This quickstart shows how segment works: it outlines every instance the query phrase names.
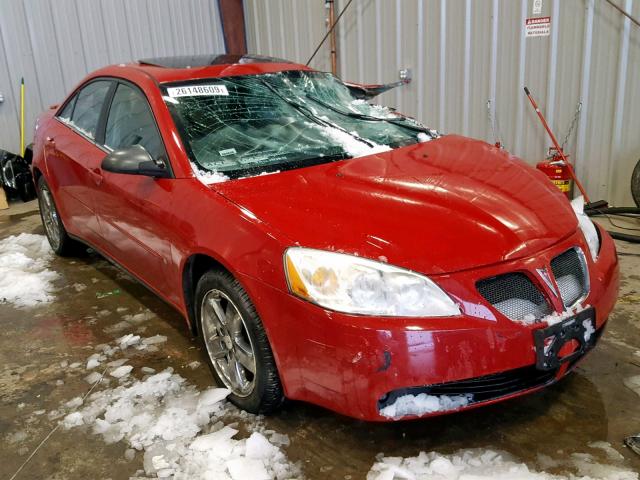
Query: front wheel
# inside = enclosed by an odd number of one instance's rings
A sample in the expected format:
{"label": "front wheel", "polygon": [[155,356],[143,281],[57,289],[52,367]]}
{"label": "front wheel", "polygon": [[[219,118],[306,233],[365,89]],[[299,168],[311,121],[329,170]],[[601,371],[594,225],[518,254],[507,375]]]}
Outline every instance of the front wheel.
{"label": "front wheel", "polygon": [[212,270],[203,275],[199,281],[196,290],[196,319],[200,338],[207,355],[208,363],[217,382],[232,391],[228,399],[237,406],[252,413],[266,413],[276,410],[283,402],[284,396],[280,380],[269,342],[261,321],[248,295],[236,279],[227,272]]}

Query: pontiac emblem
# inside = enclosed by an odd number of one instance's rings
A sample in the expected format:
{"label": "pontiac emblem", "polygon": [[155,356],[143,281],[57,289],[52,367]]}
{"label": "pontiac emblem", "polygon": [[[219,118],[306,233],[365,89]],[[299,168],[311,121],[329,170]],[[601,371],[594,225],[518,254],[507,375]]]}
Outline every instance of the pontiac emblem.
{"label": "pontiac emblem", "polygon": [[542,267],[544,268],[537,268],[536,270],[538,274],[543,281],[557,298],[558,294],[554,285],[551,279],[548,271],[546,267]]}

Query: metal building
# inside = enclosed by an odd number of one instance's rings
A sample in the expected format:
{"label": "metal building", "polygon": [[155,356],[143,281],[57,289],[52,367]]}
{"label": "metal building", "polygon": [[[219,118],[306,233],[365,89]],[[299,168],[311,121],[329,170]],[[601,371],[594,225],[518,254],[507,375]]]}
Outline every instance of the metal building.
{"label": "metal building", "polygon": [[[396,80],[400,69],[411,68],[413,83],[379,97],[380,102],[399,109],[444,132],[464,134],[489,141],[501,140],[507,149],[532,163],[544,158],[549,142],[521,90],[526,84],[531,89],[561,140],[568,133],[578,105],[583,105],[566,145],[592,198],[605,198],[615,204],[630,204],[629,178],[640,152],[640,89],[640,29],[602,0],[354,0],[338,26],[338,75],[349,81],[376,83]],[[31,136],[33,120],[40,111],[58,102],[86,73],[101,66],[150,56],[225,52],[218,1],[207,0],[0,0],[0,149],[19,151],[19,78],[25,77],[27,142]],[[248,51],[306,62],[326,30],[327,11],[323,0],[244,0]],[[551,17],[549,36],[526,37],[524,30],[527,17]],[[329,50],[326,44],[311,65],[316,68],[330,71]],[[620,0],[620,5],[636,17],[640,15],[640,2]],[[336,0],[336,8],[339,12],[349,0]],[[541,5],[541,12],[533,14],[534,3]]]}
{"label": "metal building", "polygon": [[[497,123],[497,134],[508,150],[532,163],[542,160],[550,143],[523,93],[523,85],[531,89],[560,139],[566,135],[579,103],[582,108],[567,144],[568,150],[576,160],[577,170],[592,198],[604,198],[615,204],[631,204],[628,179],[640,155],[640,30],[604,0],[413,0],[354,0],[338,26],[338,75],[346,80],[368,83],[397,81],[399,69],[410,68],[413,74],[412,84],[381,96],[379,101],[416,117],[428,125],[448,133],[459,133],[495,143],[490,117]],[[245,0],[245,16],[249,50],[305,63],[326,31],[324,2],[316,0]],[[533,17],[551,17],[549,36],[525,36],[525,21]],[[322,70],[330,70],[328,45],[311,65]],[[636,17],[640,16],[640,2],[620,0],[619,5]],[[336,11],[340,11],[349,0],[336,0]],[[542,4],[540,13],[533,13],[534,4]]]}
{"label": "metal building", "polygon": [[186,54],[225,52],[217,1],[207,0],[0,0],[0,130],[0,149],[18,153],[20,146],[19,124],[20,92],[20,79],[24,77],[26,88],[25,103],[27,144],[30,140],[36,116],[51,105],[59,103],[87,73],[100,67],[147,57]]}

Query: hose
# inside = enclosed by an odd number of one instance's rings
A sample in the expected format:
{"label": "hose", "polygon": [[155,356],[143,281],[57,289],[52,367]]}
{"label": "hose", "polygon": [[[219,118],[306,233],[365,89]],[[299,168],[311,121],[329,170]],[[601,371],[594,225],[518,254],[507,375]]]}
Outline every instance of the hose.
{"label": "hose", "polygon": [[[636,207],[606,207],[602,208],[585,208],[585,213],[589,216],[605,216],[614,227],[615,225],[609,216],[616,216],[628,218],[634,218],[640,220],[640,208]],[[624,233],[616,231],[607,230],[611,237],[615,239],[622,240],[633,243],[640,243],[640,235],[633,235],[628,233]],[[640,231],[640,228],[620,227],[621,228],[625,228],[629,230],[636,230]]]}

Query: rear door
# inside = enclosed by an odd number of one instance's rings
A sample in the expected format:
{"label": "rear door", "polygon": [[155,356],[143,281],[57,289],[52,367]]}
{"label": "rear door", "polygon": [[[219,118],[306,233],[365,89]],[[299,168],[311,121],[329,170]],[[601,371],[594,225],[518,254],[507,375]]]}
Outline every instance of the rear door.
{"label": "rear door", "polygon": [[[176,231],[176,219],[171,216],[165,207],[171,204],[174,180],[170,178],[158,179],[141,175],[122,174],[102,171],[103,179],[96,199],[98,216],[106,252],[148,285],[162,293],[168,294],[165,271],[171,258],[171,243]],[[118,84],[107,112],[104,130],[104,147],[111,151],[134,145],[140,145],[146,149],[155,161],[162,162],[170,169],[164,145],[147,99],[139,88],[121,80]]]}
{"label": "rear door", "polygon": [[80,89],[66,104],[48,128],[45,143],[45,152],[47,167],[57,203],[68,231],[94,244],[100,241],[100,231],[95,210],[95,193],[103,178],[99,175],[99,167],[105,155],[104,149],[96,144],[96,136],[106,100],[115,84],[112,80],[103,79],[92,81]]}

